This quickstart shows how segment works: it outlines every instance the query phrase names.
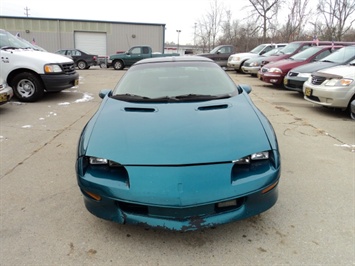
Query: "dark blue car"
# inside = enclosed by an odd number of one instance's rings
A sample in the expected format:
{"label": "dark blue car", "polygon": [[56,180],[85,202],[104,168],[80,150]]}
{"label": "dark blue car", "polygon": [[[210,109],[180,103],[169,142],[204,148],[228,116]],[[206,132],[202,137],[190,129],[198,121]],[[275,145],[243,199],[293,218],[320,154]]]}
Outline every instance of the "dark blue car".
{"label": "dark blue car", "polygon": [[206,58],[194,56],[183,56],[141,60],[131,67],[113,90],[104,90],[99,93],[103,100],[100,107],[82,131],[78,146],[78,157],[76,163],[77,180],[87,209],[96,216],[123,224],[135,224],[181,231],[195,230],[235,221],[259,214],[271,208],[277,202],[280,173],[280,157],[276,135],[269,121],[252,102],[248,94],[252,89],[246,85],[236,85],[220,66]]}

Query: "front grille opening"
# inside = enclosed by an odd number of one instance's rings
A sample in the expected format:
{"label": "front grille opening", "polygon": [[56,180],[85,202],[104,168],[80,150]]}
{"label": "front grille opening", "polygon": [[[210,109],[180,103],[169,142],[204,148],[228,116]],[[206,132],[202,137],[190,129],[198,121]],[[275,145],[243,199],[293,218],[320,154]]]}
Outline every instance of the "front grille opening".
{"label": "front grille opening", "polygon": [[[220,213],[224,212],[231,211],[235,210],[239,208],[243,205],[245,201],[245,197],[241,197],[243,198],[239,198],[232,200],[221,203],[216,203],[215,206],[215,211],[216,213]],[[227,203],[228,204],[223,204],[223,203]]]}
{"label": "front grille opening", "polygon": [[311,83],[315,85],[320,85],[327,79],[324,77],[316,76],[312,76]]}
{"label": "front grille opening", "polygon": [[148,215],[148,206],[137,204],[130,203],[124,202],[118,202],[117,200],[116,205],[123,211],[129,213],[145,215]]}
{"label": "front grille opening", "polygon": [[138,204],[116,201],[115,205],[124,212],[134,214],[160,218],[166,219],[181,220],[199,216],[202,217],[208,215],[212,215],[217,213],[221,213],[235,210],[241,207],[244,203],[246,198],[242,197],[222,202],[214,203],[192,207],[180,208],[162,207],[150,206]]}
{"label": "front grille opening", "polygon": [[67,64],[62,64],[63,69],[66,75],[67,74],[74,74],[75,72],[75,67],[74,63],[69,63]]}
{"label": "front grille opening", "polygon": [[309,99],[317,102],[320,102],[319,98],[315,96],[305,96]]}

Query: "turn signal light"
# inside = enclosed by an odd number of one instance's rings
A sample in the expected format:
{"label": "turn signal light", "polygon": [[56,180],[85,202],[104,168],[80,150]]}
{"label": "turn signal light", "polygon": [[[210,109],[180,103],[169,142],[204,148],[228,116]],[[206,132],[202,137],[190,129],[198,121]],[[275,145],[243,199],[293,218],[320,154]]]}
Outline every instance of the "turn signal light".
{"label": "turn signal light", "polygon": [[277,186],[278,182],[275,183],[268,187],[263,190],[262,189],[262,194],[264,194],[268,192]]}
{"label": "turn signal light", "polygon": [[85,191],[86,194],[92,198],[98,201],[102,200],[101,199],[101,196],[93,193],[91,192]]}

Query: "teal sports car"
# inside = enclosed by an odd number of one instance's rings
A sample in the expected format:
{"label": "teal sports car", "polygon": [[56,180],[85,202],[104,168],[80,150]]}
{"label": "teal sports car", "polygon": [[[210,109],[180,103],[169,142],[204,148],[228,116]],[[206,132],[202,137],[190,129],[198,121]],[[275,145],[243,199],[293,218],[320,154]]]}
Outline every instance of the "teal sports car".
{"label": "teal sports car", "polygon": [[280,173],[280,156],[276,135],[270,122],[253,103],[250,98],[251,87],[247,85],[236,85],[220,66],[209,59],[197,56],[181,56],[149,59],[142,60],[133,65],[120,80],[113,90],[102,90],[99,95],[103,100],[98,110],[85,126],[79,139],[76,166],[77,179],[87,210],[98,217],[122,224],[133,224],[179,231],[190,231],[232,222],[259,214],[271,208],[277,202]]}

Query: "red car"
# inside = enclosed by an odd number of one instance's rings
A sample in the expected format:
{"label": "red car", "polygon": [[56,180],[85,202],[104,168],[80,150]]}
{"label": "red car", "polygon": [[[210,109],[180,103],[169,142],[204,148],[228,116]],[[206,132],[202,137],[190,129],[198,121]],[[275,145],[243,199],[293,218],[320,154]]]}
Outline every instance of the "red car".
{"label": "red car", "polygon": [[258,75],[261,80],[267,83],[270,83],[275,85],[279,85],[283,84],[284,78],[290,70],[301,65],[307,64],[312,62],[317,61],[327,56],[336,50],[343,47],[338,45],[334,46],[331,45],[327,46],[316,46],[308,48],[305,50],[290,57],[290,58],[277,61],[269,63],[265,65],[259,70]]}

